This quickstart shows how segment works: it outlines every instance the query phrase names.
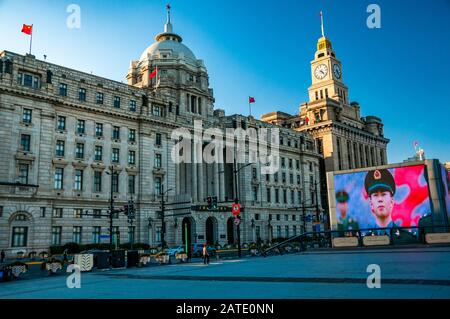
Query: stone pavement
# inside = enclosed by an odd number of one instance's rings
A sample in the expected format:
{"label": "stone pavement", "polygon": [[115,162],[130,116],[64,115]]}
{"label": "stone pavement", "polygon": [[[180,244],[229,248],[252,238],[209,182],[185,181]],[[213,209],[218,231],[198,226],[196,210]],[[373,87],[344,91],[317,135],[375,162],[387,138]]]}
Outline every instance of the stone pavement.
{"label": "stone pavement", "polygon": [[[450,298],[450,247],[437,247],[425,248],[359,251],[309,252],[279,256],[246,258],[238,260],[211,260],[210,265],[206,266],[199,262],[144,268],[137,268],[89,273],[81,273],[81,289],[69,289],[66,285],[66,275],[52,277],[0,283],[0,299],[13,298],[177,298],[185,299],[270,298],[281,299],[304,298]],[[369,289],[366,284],[368,274],[366,270],[369,264],[378,264],[381,268],[381,289]]]}

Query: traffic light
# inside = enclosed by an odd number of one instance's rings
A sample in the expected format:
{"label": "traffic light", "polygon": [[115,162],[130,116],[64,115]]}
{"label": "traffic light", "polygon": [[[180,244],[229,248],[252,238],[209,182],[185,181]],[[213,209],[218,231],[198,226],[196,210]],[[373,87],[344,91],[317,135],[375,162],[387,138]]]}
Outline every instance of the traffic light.
{"label": "traffic light", "polygon": [[208,210],[211,210],[212,208],[212,197],[210,196],[207,197],[207,202]]}
{"label": "traffic light", "polygon": [[217,196],[213,196],[215,197],[212,197],[212,210],[217,210],[218,206],[218,201]]}

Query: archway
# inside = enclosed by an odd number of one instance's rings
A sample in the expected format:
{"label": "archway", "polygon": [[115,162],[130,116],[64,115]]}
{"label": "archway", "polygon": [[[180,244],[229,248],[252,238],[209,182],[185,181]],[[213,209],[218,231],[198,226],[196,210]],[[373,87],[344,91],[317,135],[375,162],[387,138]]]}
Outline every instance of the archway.
{"label": "archway", "polygon": [[227,236],[228,244],[234,244],[235,240],[234,218],[233,217],[229,217],[227,221]]}
{"label": "archway", "polygon": [[27,212],[23,211],[19,211],[11,215],[9,219],[10,243],[11,248],[21,249],[25,249],[30,248],[33,244],[33,237],[32,239],[33,231],[33,219],[32,215]]}
{"label": "archway", "polygon": [[217,239],[217,220],[213,217],[208,217],[206,221],[205,233],[206,241],[208,244],[213,245],[216,243]]}

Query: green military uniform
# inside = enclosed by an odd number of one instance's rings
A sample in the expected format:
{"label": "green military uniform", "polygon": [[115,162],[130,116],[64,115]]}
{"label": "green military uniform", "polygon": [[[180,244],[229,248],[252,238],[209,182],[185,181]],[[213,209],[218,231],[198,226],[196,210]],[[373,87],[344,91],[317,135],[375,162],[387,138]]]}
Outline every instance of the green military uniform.
{"label": "green military uniform", "polygon": [[[389,191],[393,197],[396,191],[396,187],[394,178],[392,174],[386,169],[378,169],[376,170],[370,171],[366,174],[364,185],[368,196],[370,197],[372,193],[379,191]],[[369,233],[376,235],[387,235],[389,236],[392,232],[393,238],[391,239],[395,242],[413,242],[417,240],[417,237],[415,236],[406,229],[399,229],[400,226],[396,224],[392,219],[391,222],[383,229],[375,230]],[[373,228],[380,228],[375,222]]]}
{"label": "green military uniform", "polygon": [[[343,231],[350,230],[358,230],[359,226],[358,222],[354,219],[348,216],[344,219],[339,219],[337,225],[337,230]],[[348,192],[344,191],[340,191],[336,193],[336,201],[340,203],[344,203],[348,202],[349,198]]]}

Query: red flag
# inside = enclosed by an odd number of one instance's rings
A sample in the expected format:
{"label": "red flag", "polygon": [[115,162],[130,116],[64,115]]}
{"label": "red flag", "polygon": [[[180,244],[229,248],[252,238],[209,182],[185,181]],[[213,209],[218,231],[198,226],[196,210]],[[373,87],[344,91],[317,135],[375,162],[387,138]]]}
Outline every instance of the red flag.
{"label": "red flag", "polygon": [[149,75],[149,79],[151,79],[157,75],[157,66]]}
{"label": "red flag", "polygon": [[306,115],[305,120],[305,122],[308,126],[309,120],[309,119]]}
{"label": "red flag", "polygon": [[249,103],[255,103],[255,98],[253,97],[249,97]]}
{"label": "red flag", "polygon": [[32,34],[32,30],[33,26],[31,25],[23,24],[23,26],[21,32],[26,33],[24,34],[30,35]]}

